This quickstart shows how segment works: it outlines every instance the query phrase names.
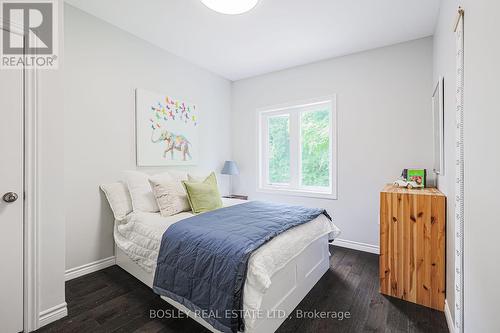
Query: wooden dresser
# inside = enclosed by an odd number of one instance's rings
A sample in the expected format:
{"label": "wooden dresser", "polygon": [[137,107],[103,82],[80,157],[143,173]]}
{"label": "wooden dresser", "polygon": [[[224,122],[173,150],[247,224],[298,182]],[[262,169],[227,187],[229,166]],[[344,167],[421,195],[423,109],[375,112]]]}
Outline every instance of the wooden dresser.
{"label": "wooden dresser", "polygon": [[380,197],[380,257],[379,261],[380,293],[443,311],[444,307],[445,291],[446,197],[436,188],[414,189],[399,188],[388,184],[381,192]]}

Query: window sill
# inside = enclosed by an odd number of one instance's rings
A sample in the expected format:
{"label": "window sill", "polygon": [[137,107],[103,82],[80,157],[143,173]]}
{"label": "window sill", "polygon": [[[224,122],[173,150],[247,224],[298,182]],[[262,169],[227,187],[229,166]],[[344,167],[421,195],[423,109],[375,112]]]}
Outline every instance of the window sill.
{"label": "window sill", "polygon": [[262,187],[257,188],[257,192],[270,194],[281,195],[304,197],[332,200],[337,200],[337,193],[325,193],[308,191],[300,190],[295,190],[279,188]]}

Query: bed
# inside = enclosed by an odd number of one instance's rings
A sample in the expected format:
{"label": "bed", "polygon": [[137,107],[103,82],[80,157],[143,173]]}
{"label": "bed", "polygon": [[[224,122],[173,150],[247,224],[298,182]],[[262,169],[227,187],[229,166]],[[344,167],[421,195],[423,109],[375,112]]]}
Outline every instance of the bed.
{"label": "bed", "polygon": [[[339,231],[332,222],[323,215],[307,223],[286,231],[262,246],[251,255],[248,265],[247,279],[244,286],[243,299],[243,311],[248,315],[244,318],[245,324],[245,332],[274,332],[284,321],[329,268],[329,254],[328,241],[337,235]],[[114,233],[116,248],[116,264],[148,286],[152,288],[161,236],[169,226],[193,215],[187,212],[164,218],[158,213],[133,213],[123,219],[115,221]],[[164,300],[180,310],[211,331],[219,332],[199,315],[194,313],[172,299],[162,296]],[[237,205],[246,201],[234,199],[223,199],[224,206]]]}

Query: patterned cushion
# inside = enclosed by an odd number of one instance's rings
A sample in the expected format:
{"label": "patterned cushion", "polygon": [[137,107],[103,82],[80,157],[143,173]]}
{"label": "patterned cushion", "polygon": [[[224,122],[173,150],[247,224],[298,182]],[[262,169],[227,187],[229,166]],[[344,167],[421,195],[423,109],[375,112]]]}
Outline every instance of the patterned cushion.
{"label": "patterned cushion", "polygon": [[167,181],[159,179],[159,180],[153,177],[149,181],[161,214],[163,216],[171,216],[191,209],[188,200],[185,190],[180,180],[175,180]]}

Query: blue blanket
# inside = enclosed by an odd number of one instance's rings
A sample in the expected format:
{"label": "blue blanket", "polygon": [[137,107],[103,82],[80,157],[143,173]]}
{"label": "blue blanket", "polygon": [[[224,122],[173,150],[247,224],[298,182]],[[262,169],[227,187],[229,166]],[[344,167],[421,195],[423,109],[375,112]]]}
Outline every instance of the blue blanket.
{"label": "blue blanket", "polygon": [[169,227],[163,235],[152,290],[161,295],[166,296],[182,304],[192,311],[200,315],[215,328],[224,332],[232,332],[243,331],[242,308],[242,294],[245,281],[248,260],[253,251],[284,231],[310,221],[323,214],[330,218],[325,210],[253,201],[201,214],[178,222]]}

